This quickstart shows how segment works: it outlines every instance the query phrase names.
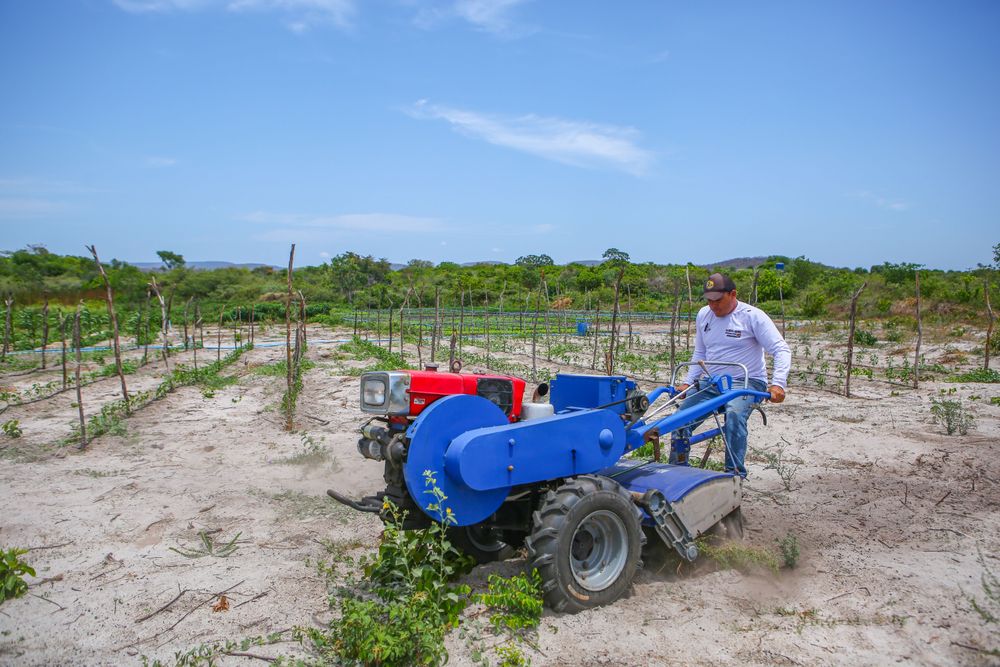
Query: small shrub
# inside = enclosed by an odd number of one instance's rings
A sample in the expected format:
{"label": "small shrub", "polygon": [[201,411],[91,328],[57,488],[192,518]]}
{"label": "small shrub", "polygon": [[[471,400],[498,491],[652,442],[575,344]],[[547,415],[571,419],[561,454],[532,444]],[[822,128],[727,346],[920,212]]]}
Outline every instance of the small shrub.
{"label": "small shrub", "polygon": [[764,460],[766,464],[764,469],[772,469],[776,471],[783,484],[786,491],[791,491],[793,481],[797,473],[799,466],[791,464],[785,454],[785,445],[778,445],[773,450],[767,450],[751,448],[752,453]]}
{"label": "small shrub", "polygon": [[497,631],[503,629],[514,632],[537,627],[540,621],[543,605],[540,574],[533,568],[530,574],[522,573],[507,579],[495,574],[490,575],[488,581],[488,592],[477,596],[478,601],[482,602],[493,612],[489,621]]}
{"label": "small shrub", "polygon": [[970,595],[965,595],[968,601],[983,621],[989,624],[994,624],[998,622],[1000,615],[1000,578],[988,566],[981,550],[977,544],[978,561],[983,569],[980,582],[981,588],[985,598],[983,602]]}
{"label": "small shrub", "polygon": [[5,435],[11,438],[20,438],[23,434],[23,432],[19,425],[19,420],[15,419],[11,419],[3,423],[2,427],[0,427]]}
{"label": "small shrub", "polygon": [[519,647],[512,642],[497,647],[497,656],[500,658],[499,667],[529,667],[531,662]]}
{"label": "small shrub", "polygon": [[3,586],[0,590],[0,603],[7,600],[23,596],[28,591],[28,584],[21,578],[25,575],[36,576],[35,570],[19,557],[29,551],[24,549],[12,548],[5,550],[0,549],[0,582]]}
{"label": "small shrub", "polygon": [[453,512],[445,506],[446,497],[437,486],[433,474],[426,472],[425,482],[432,497],[427,509],[440,519],[425,530],[404,531],[402,527],[406,515],[387,501],[383,508],[389,515],[378,552],[374,558],[361,561],[366,580],[357,583],[357,590],[345,590],[342,595],[332,596],[330,601],[341,613],[325,629],[311,628],[303,631],[322,658],[333,664],[394,665],[443,665],[449,658],[443,642],[447,630],[457,625],[462,611],[468,603],[469,586],[449,583],[471,567],[472,561],[459,552],[447,539],[447,527],[455,522]]}
{"label": "small shrub", "polygon": [[954,435],[956,432],[961,435],[966,435],[968,431],[974,424],[974,417],[964,406],[961,400],[931,398],[931,410],[935,424],[944,425],[947,435]]}
{"label": "small shrub", "polygon": [[799,547],[796,536],[790,533],[784,537],[778,540],[779,549],[785,566],[789,568],[795,568],[797,564],[800,554]]}
{"label": "small shrub", "polygon": [[854,341],[859,345],[869,347],[875,346],[877,343],[877,338],[870,332],[860,329],[856,329],[854,333]]}
{"label": "small shrub", "polygon": [[201,542],[201,547],[197,549],[181,549],[170,546],[170,550],[191,559],[209,556],[220,558],[225,558],[233,554],[238,548],[236,543],[242,533],[238,532],[229,542],[222,544],[216,543],[207,531],[200,531],[199,535]]}
{"label": "small shrub", "polygon": [[985,383],[1000,383],[1000,371],[993,369],[984,369],[980,368],[972,371],[952,376],[948,381],[952,382]]}

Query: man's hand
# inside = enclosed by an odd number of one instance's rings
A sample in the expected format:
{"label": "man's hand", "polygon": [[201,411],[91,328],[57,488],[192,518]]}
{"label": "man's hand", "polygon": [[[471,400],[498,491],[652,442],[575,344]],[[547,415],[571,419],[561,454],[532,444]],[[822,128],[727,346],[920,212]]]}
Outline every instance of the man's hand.
{"label": "man's hand", "polygon": [[676,395],[682,394],[684,392],[690,387],[690,386],[691,385],[682,383],[682,384],[676,386]]}
{"label": "man's hand", "polygon": [[770,398],[770,402],[775,403],[782,403],[785,399],[785,392],[783,388],[777,385],[771,385],[769,388]]}

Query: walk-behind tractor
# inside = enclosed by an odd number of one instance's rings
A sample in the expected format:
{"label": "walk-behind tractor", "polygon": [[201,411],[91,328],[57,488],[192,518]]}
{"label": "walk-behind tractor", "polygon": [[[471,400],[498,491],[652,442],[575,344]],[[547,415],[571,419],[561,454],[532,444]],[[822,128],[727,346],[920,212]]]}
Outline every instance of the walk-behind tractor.
{"label": "walk-behind tractor", "polygon": [[[369,372],[361,377],[361,410],[373,416],[361,429],[360,454],[384,463],[386,490],[354,502],[331,489],[329,496],[358,510],[382,513],[385,499],[407,512],[404,528],[420,528],[440,518],[425,484],[429,475],[446,496],[452,543],[481,562],[507,558],[518,547],[526,544],[530,565],[540,571],[546,603],[556,611],[574,612],[611,603],[627,592],[638,569],[647,534],[658,537],[687,562],[698,556],[695,538],[710,531],[741,538],[741,477],[689,465],[689,446],[723,434],[724,407],[730,400],[747,395],[762,402],[769,394],[733,384],[732,374],[708,374],[724,364],[700,364],[706,376],[686,393],[718,389],[719,395],[692,407],[670,411],[684,397],[671,386],[661,386],[646,394],[624,376],[558,375],[548,386],[540,384],[531,400],[524,400],[525,382],[517,377],[425,371]],[[621,457],[650,442],[658,460],[660,434],[672,433],[668,464]],[[715,428],[691,436],[685,426],[703,417],[714,418]],[[649,410],[661,396],[668,400]]]}

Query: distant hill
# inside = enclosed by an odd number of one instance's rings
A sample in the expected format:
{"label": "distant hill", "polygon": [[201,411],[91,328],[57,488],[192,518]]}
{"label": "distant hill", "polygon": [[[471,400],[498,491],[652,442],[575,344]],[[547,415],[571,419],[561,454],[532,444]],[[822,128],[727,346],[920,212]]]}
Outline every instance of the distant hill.
{"label": "distant hill", "polygon": [[[209,270],[225,268],[244,268],[251,269],[269,266],[277,270],[279,267],[262,263],[235,263],[223,261],[188,261],[184,264],[186,268],[197,270]],[[143,271],[165,271],[166,269],[162,262],[125,262]]]}

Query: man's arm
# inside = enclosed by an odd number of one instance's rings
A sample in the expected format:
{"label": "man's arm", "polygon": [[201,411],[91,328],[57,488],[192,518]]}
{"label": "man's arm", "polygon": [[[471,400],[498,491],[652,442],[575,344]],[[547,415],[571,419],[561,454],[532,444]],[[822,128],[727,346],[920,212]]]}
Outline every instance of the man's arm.
{"label": "man's arm", "polygon": [[779,403],[784,400],[788,376],[791,364],[791,350],[772,321],[763,311],[759,311],[761,315],[755,320],[754,333],[766,352],[772,356],[774,361],[771,385],[769,389],[772,402]]}
{"label": "man's arm", "polygon": [[677,386],[679,391],[683,391],[696,381],[701,371],[696,362],[706,360],[706,352],[701,323],[703,318],[700,316],[702,311],[696,315],[695,330],[695,346],[690,361],[694,364],[688,367],[687,374],[682,384]]}

